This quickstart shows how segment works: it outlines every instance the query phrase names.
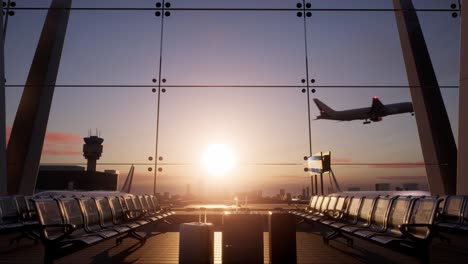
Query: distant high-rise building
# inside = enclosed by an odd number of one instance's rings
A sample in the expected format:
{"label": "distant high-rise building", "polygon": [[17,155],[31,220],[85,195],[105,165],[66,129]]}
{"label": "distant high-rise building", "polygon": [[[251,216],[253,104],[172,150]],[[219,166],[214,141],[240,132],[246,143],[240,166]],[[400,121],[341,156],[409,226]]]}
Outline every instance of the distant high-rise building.
{"label": "distant high-rise building", "polygon": [[375,190],[378,191],[389,191],[390,189],[390,184],[388,183],[379,183],[375,184]]}
{"label": "distant high-rise building", "polygon": [[190,191],[191,193],[191,188],[190,184],[187,184],[186,189],[186,195],[190,195],[191,194]]}
{"label": "distant high-rise building", "polygon": [[285,189],[280,189],[280,196],[284,196],[285,194]]}
{"label": "distant high-rise building", "polygon": [[302,192],[302,198],[304,199],[306,196],[306,191],[303,187]]}
{"label": "distant high-rise building", "polygon": [[419,190],[419,186],[418,183],[404,183],[403,185],[403,189],[406,190]]}
{"label": "distant high-rise building", "polygon": [[310,188],[308,187],[306,187],[306,197],[310,197]]}

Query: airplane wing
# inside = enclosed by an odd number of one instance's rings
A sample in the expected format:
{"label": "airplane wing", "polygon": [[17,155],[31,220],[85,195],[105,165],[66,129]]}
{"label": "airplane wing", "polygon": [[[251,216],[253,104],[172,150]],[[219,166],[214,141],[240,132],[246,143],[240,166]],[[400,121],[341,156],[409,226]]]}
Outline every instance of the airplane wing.
{"label": "airplane wing", "polygon": [[387,109],[386,108],[379,99],[379,98],[375,96],[373,99],[371,108],[370,113],[371,114],[377,116],[386,112]]}

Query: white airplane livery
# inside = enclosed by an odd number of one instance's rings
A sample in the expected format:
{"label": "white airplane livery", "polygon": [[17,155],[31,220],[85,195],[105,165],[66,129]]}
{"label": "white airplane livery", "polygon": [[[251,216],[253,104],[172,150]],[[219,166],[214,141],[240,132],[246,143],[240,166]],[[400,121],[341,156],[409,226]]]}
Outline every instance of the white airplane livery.
{"label": "white airplane livery", "polygon": [[407,102],[390,104],[385,105],[381,103],[378,97],[374,97],[372,101],[371,107],[353,109],[338,111],[334,110],[318,99],[316,98],[313,99],[315,103],[320,111],[320,115],[315,120],[324,119],[342,121],[364,120],[363,124],[368,124],[372,122],[377,122],[382,121],[383,117],[390,115],[400,114],[405,113],[410,113],[414,115],[413,107],[411,102]]}

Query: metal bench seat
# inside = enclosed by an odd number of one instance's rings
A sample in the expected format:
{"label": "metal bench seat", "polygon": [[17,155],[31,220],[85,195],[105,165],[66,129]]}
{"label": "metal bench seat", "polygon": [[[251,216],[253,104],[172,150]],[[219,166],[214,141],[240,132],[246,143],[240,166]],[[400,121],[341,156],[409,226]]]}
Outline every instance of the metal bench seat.
{"label": "metal bench seat", "polygon": [[328,225],[332,224],[332,223],[337,221],[337,220],[342,218],[345,213],[346,206],[346,202],[349,198],[345,196],[340,196],[338,197],[337,198],[336,203],[333,209],[330,208],[330,205],[325,214],[327,217],[323,219],[320,220],[321,224]]}
{"label": "metal bench seat", "polygon": [[157,221],[162,218],[157,217],[157,213],[152,206],[152,203],[149,203],[146,195],[145,195],[138,196],[138,197],[142,206],[146,213],[146,217],[152,221]]}
{"label": "metal bench seat", "polygon": [[15,197],[11,196],[0,197],[0,233],[5,233],[16,232],[24,226],[22,217],[21,218],[19,209],[15,200]]}
{"label": "metal bench seat", "polygon": [[135,206],[138,209],[136,210],[140,210],[144,213],[143,214],[142,218],[149,222],[154,222],[158,220],[160,220],[153,214],[155,213],[151,210],[150,210],[149,206],[143,196],[139,195],[138,196],[134,196],[133,199]]}
{"label": "metal bench seat", "polygon": [[141,209],[143,208],[138,208],[136,207],[134,197],[126,197],[124,200],[125,205],[127,209],[127,213],[129,218],[130,219],[141,225],[145,225],[151,222],[145,219],[144,220],[145,212]]}
{"label": "metal bench seat", "polygon": [[62,218],[64,219],[64,223],[69,224],[74,226],[74,230],[68,235],[67,239],[78,239],[85,238],[92,242],[93,236],[97,236],[103,238],[107,238],[119,234],[114,231],[113,233],[106,232],[108,230],[92,229],[87,228],[86,215],[86,209],[82,207],[78,198],[59,198],[57,200],[62,209]]}
{"label": "metal bench seat", "polygon": [[435,197],[429,197],[425,198],[416,198],[411,201],[400,199],[395,200],[396,205],[393,207],[388,219],[388,226],[385,234],[377,234],[367,237],[369,241],[396,249],[401,252],[420,257],[423,262],[427,262],[429,258],[428,248],[433,238],[437,233],[435,229],[434,220],[441,200]]}
{"label": "metal bench seat", "polygon": [[311,207],[309,211],[305,212],[304,218],[309,220],[316,221],[324,216],[323,212],[325,211],[330,201],[330,197],[328,196],[319,196],[316,203],[315,203],[314,207]]}
{"label": "metal bench seat", "polygon": [[122,199],[119,197],[108,197],[111,207],[114,220],[114,225],[121,225],[129,227],[127,228],[135,229],[141,226],[141,224],[135,222],[131,222],[132,219],[130,217],[124,210],[123,204],[122,203]]}
{"label": "metal bench seat", "polygon": [[102,228],[101,223],[99,212],[99,210],[95,201],[93,198],[79,198],[78,200],[80,203],[82,209],[82,213],[84,217],[85,222],[84,229],[89,233],[96,233],[104,238],[108,238],[112,237],[121,234],[115,230],[108,228]]}
{"label": "metal bench seat", "polygon": [[114,222],[114,218],[111,207],[109,198],[101,197],[103,198],[98,198],[94,200],[99,208],[100,218],[101,222],[100,223],[102,228],[105,228],[114,230],[120,233],[124,233],[129,231],[132,229],[131,228],[125,225],[121,224],[115,224]]}
{"label": "metal bench seat", "polygon": [[450,195],[445,197],[445,202],[442,208],[442,211],[438,220],[436,224],[437,228],[441,231],[454,233],[459,232],[464,232],[468,231],[468,196],[456,195]]}
{"label": "metal bench seat", "polygon": [[29,197],[17,195],[15,196],[8,196],[0,197],[0,234],[13,233],[19,233],[18,235],[10,239],[10,245],[14,243],[19,243],[21,239],[26,238],[37,242],[38,235],[32,231],[37,227],[38,223],[35,211],[30,208],[28,201]]}
{"label": "metal bench seat", "polygon": [[[96,243],[104,239],[102,236],[91,234],[85,234],[82,218],[78,217],[72,208],[72,203],[67,203],[67,207],[64,207],[62,202],[60,202],[56,199],[38,199],[34,201],[35,203],[36,209],[41,227],[41,240],[45,247],[44,263],[52,263],[55,258],[66,254],[66,252],[71,252],[79,248],[85,247]],[[70,224],[72,222],[77,222],[79,225]]]}
{"label": "metal bench seat", "polygon": [[337,201],[338,198],[334,196],[327,196],[325,197],[324,197],[323,201],[317,213],[313,214],[309,219],[315,221],[319,221],[323,220],[327,218],[327,212],[329,211],[333,211],[335,208]]}
{"label": "metal bench seat", "polygon": [[387,217],[392,204],[393,200],[398,197],[379,197],[375,203],[370,219],[370,225],[365,229],[359,229],[354,231],[353,233],[358,236],[364,237],[368,237],[373,235],[377,233],[380,233],[385,231],[387,227],[386,226]]}
{"label": "metal bench seat", "polygon": [[362,198],[358,197],[352,197],[349,202],[343,215],[335,220],[328,223],[329,222],[323,222],[323,224],[325,224],[333,228],[340,228],[344,226],[357,223],[359,212],[360,207],[362,202]]}
{"label": "metal bench seat", "polygon": [[370,226],[370,219],[374,204],[376,200],[375,198],[364,198],[361,204],[361,205],[357,219],[356,223],[344,225],[340,227],[340,231],[344,231],[350,233],[360,229],[366,228]]}

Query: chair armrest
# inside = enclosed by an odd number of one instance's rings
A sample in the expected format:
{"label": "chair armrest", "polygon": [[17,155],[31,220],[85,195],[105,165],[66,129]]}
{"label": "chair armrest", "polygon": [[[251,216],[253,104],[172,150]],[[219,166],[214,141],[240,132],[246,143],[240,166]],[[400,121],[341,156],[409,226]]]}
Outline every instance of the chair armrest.
{"label": "chair armrest", "polygon": [[[126,210],[125,213],[125,217],[127,221],[129,221],[137,219],[143,217],[145,214],[146,213],[141,210],[137,209],[132,209],[134,210]],[[130,215],[133,213],[137,213],[137,216],[134,217]]]}
{"label": "chair armrest", "polygon": [[24,220],[28,220],[32,218],[30,215],[33,213],[36,213],[36,210],[22,210],[20,214],[20,217]]}
{"label": "chair armrest", "polygon": [[74,232],[75,228],[76,230],[76,225],[70,224],[48,224],[46,225],[41,225],[38,227],[42,230],[40,231],[45,231],[45,229],[55,227],[61,227],[66,228],[66,231],[61,235],[56,238],[52,239],[47,238],[44,236],[44,232],[41,232],[41,240],[46,243],[56,243],[64,239]]}
{"label": "chair armrest", "polygon": [[326,210],[324,213],[324,215],[330,218],[337,219],[342,219],[344,215],[344,212],[341,210]]}
{"label": "chair armrest", "polygon": [[[410,239],[410,240],[417,241],[421,242],[429,240],[431,238],[432,238],[434,231],[434,225],[432,224],[421,224],[415,223],[413,224],[403,224],[399,226],[399,229],[402,234],[406,237]],[[424,238],[419,238],[410,233],[408,230],[409,227],[425,227],[427,228],[429,232],[427,236]]]}

